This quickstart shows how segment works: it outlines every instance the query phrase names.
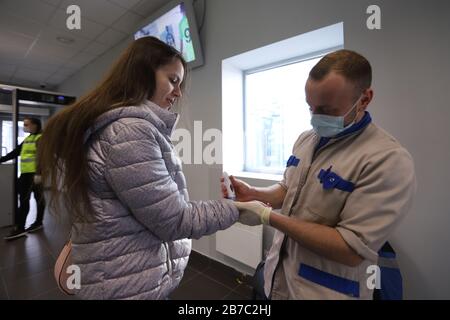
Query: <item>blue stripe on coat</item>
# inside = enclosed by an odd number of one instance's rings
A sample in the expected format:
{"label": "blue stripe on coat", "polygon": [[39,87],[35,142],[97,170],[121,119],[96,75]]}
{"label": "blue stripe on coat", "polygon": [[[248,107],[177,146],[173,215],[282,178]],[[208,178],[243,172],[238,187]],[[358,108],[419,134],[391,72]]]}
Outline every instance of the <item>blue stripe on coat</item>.
{"label": "blue stripe on coat", "polygon": [[307,265],[301,263],[298,275],[310,281],[346,295],[349,295],[353,297],[360,297],[359,288],[359,282],[347,279],[328,273]]}

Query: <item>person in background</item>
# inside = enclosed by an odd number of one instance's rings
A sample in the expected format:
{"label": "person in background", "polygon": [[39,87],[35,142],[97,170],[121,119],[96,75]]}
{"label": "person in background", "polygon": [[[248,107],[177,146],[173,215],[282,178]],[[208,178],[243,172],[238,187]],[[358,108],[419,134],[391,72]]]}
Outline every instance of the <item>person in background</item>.
{"label": "person in background", "polygon": [[189,201],[186,182],[179,159],[176,155],[170,138],[179,116],[170,110],[181,97],[184,89],[187,70],[186,62],[176,49],[153,37],[143,37],[131,43],[111,69],[108,75],[96,88],[49,120],[40,144],[39,157],[42,169],[43,183],[51,188],[50,207],[62,202],[67,209],[72,222],[72,263],[80,267],[81,283],[75,294],[82,299],[166,299],[181,281],[191,250],[191,238],[198,238],[229,227],[237,221],[239,213],[232,201],[223,200],[199,201]]}
{"label": "person in background", "polygon": [[[17,183],[17,189],[19,197],[19,207],[15,214],[15,225],[10,234],[4,237],[5,240],[13,240],[25,236],[29,232],[33,232],[43,228],[43,220],[45,208],[45,201],[42,190],[41,177],[37,172],[38,168],[36,158],[38,142],[42,134],[42,127],[40,119],[28,117],[24,119],[24,132],[30,133],[19,146],[5,156],[0,158],[1,163],[11,160],[20,156],[20,176]],[[35,222],[25,229],[26,220],[30,209],[30,199],[32,191],[36,201],[37,209],[37,214]]]}
{"label": "person in background", "polygon": [[[307,101],[312,115],[311,122],[313,129],[300,135],[293,148],[293,153],[287,162],[283,181],[268,188],[256,188],[230,176],[238,200],[236,204],[241,212],[240,221],[247,225],[264,224],[270,225],[276,229],[272,245],[265,262],[264,271],[264,286],[266,296],[271,299],[373,299],[373,288],[367,285],[369,276],[368,267],[378,263],[378,252],[410,209],[416,188],[416,179],[412,157],[397,140],[372,122],[371,116],[366,110],[373,97],[371,66],[367,59],[352,50],[339,50],[323,57],[310,72],[305,88]],[[281,208],[281,214],[274,212],[267,202],[274,208]],[[226,188],[222,186],[223,196],[227,196]]]}

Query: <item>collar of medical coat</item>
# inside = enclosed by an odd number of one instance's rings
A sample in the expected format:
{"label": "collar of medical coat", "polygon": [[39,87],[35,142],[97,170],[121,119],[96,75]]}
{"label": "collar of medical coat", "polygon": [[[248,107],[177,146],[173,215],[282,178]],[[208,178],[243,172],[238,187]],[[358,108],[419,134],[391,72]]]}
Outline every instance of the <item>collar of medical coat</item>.
{"label": "collar of medical coat", "polygon": [[364,128],[369,124],[370,124],[372,120],[369,112],[367,111],[365,111],[365,113],[362,119],[358,122],[354,124],[353,125],[334,137],[332,138],[338,138],[346,135],[351,134],[360,130]]}
{"label": "collar of medical coat", "polygon": [[365,111],[365,113],[362,119],[358,122],[354,124],[339,134],[333,137],[321,137],[319,142],[315,149],[316,151],[326,144],[332,139],[338,139],[342,137],[350,135],[361,131],[369,125],[372,121],[369,111]]}
{"label": "collar of medical coat", "polygon": [[179,117],[178,114],[162,108],[147,99],[144,103],[138,106],[129,106],[117,108],[106,112],[97,118],[94,123],[86,132],[84,136],[84,144],[89,139],[92,134],[113,122],[121,118],[139,118],[147,120],[151,123],[162,133],[170,137],[175,127]]}

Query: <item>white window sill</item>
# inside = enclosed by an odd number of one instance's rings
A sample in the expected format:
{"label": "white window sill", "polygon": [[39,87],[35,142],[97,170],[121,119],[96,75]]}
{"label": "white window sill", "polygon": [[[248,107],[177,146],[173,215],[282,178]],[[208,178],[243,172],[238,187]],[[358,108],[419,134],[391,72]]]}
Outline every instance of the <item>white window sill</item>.
{"label": "white window sill", "polygon": [[278,182],[282,180],[283,179],[283,175],[271,174],[262,173],[246,172],[236,172],[232,175],[238,178],[246,178],[262,180]]}

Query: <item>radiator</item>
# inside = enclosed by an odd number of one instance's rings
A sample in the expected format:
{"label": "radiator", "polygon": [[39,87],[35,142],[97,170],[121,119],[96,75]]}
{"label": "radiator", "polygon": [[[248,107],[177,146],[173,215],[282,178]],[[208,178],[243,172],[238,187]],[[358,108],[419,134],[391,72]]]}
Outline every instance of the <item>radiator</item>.
{"label": "radiator", "polygon": [[255,269],[262,258],[263,244],[263,226],[248,226],[238,223],[237,223],[227,229],[216,233],[216,250],[221,253],[238,261]]}

